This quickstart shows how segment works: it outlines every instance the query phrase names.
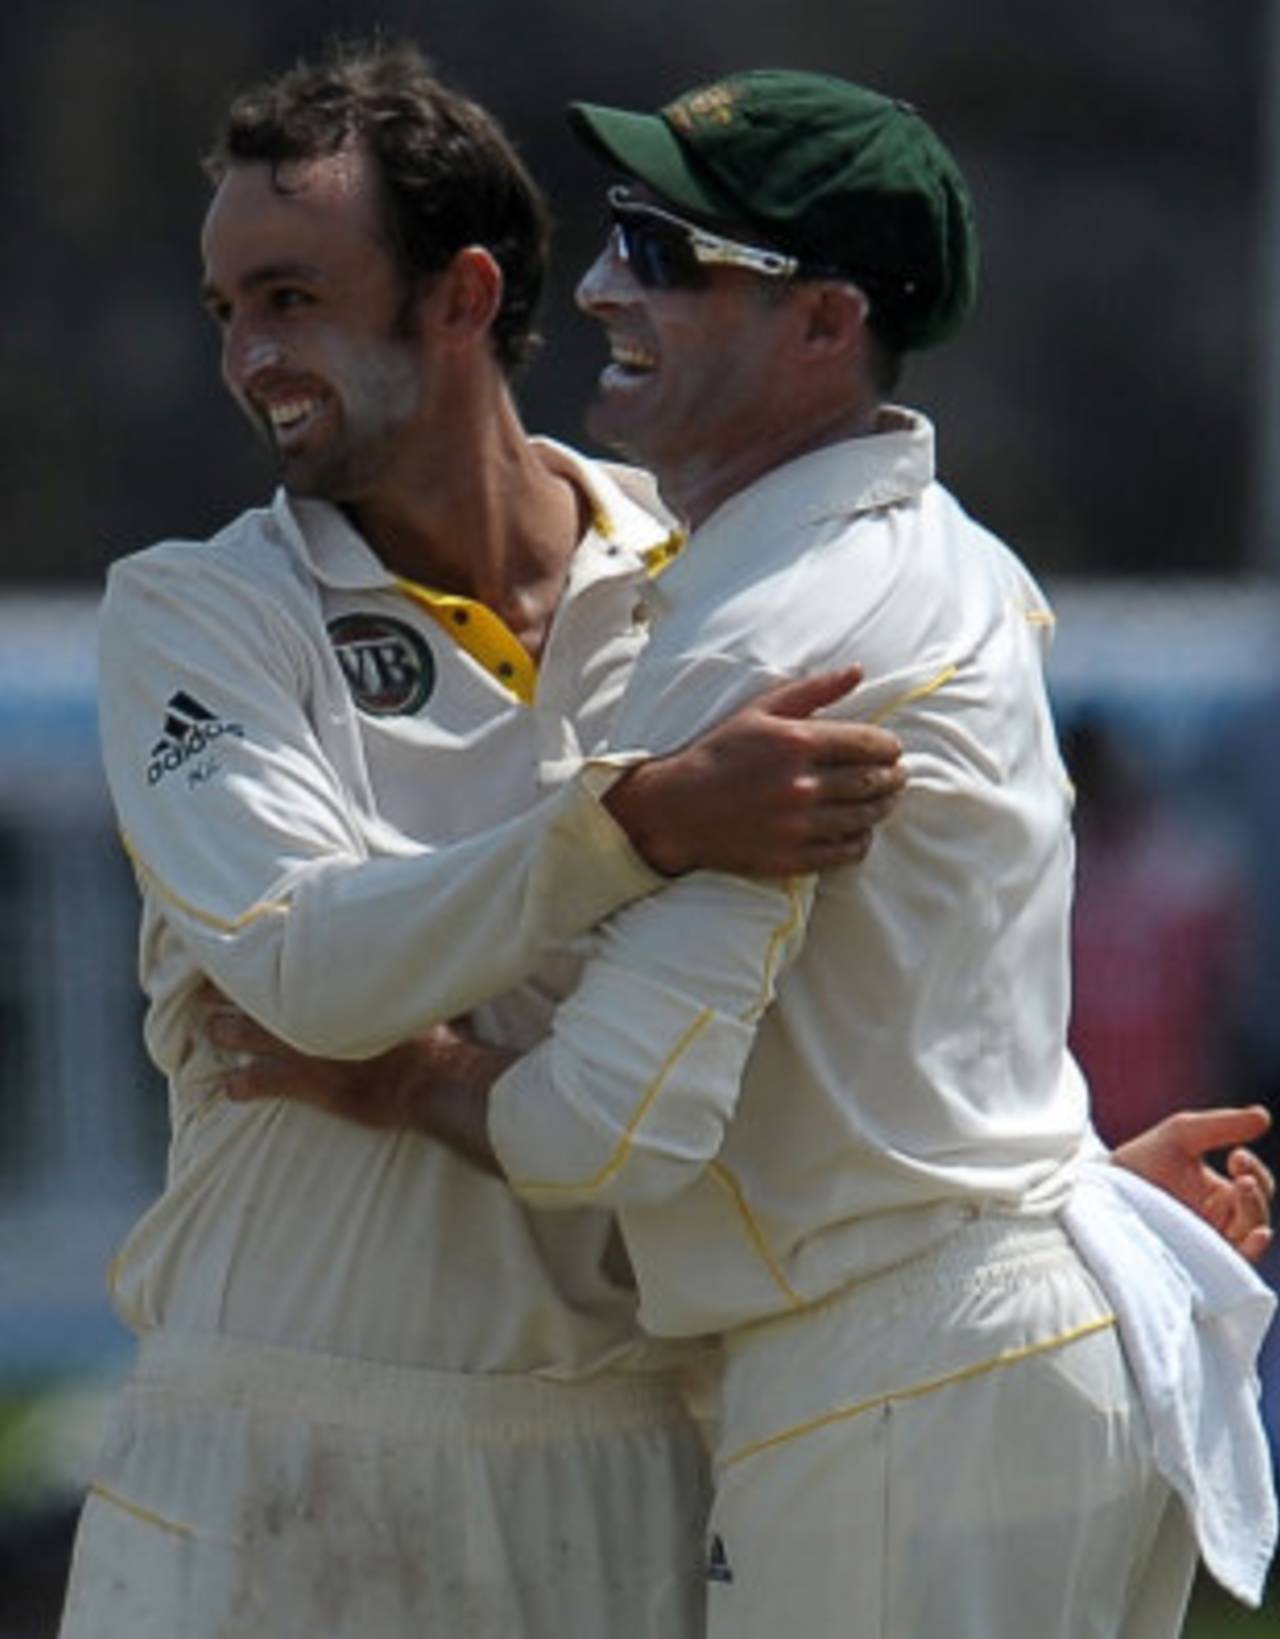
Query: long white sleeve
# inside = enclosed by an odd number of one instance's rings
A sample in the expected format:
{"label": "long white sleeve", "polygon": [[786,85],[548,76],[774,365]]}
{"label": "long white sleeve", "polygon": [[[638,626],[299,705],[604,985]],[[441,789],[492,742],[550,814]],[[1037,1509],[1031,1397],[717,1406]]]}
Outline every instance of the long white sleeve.
{"label": "long white sleeve", "polygon": [[551,1038],[505,1073],[492,1092],[489,1122],[490,1138],[514,1188],[533,1203],[549,1206],[594,1202],[617,1206],[660,1202],[681,1189],[716,1156],[735,1106],[757,1021],[773,996],[779,973],[800,945],[813,893],[813,878],[778,884],[701,872],[669,886],[658,898],[625,908],[602,931],[580,987],[558,1012]]}
{"label": "long white sleeve", "polygon": [[270,592],[247,584],[211,554],[159,549],[122,563],[112,574],[101,623],[101,727],[106,768],[127,846],[150,900],[205,974],[263,1025],[306,1051],[341,1056],[369,1056],[437,1020],[457,1015],[516,982],[547,952],[656,883],[582,779],[571,782],[530,811],[460,844],[431,849],[405,839],[362,804],[363,760],[350,706],[331,651],[273,608]]}

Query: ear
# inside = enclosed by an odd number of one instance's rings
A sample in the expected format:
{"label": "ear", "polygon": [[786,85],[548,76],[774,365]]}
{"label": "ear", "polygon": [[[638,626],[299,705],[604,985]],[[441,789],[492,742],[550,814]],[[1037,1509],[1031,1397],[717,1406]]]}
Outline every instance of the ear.
{"label": "ear", "polygon": [[869,303],[864,293],[854,285],[836,281],[821,280],[806,284],[803,288],[806,297],[804,343],[811,350],[832,356],[851,355],[862,350],[865,344]]}
{"label": "ear", "polygon": [[430,301],[434,314],[436,339],[447,344],[452,341],[464,347],[478,340],[486,340],[501,306],[504,284],[502,272],[491,252],[483,246],[471,245],[459,251],[431,289]]}

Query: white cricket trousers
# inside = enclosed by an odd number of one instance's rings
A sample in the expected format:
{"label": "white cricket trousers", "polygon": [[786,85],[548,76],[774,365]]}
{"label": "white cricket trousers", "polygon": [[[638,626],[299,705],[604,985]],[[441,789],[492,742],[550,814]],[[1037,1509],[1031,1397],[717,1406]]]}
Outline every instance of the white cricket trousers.
{"label": "white cricket trousers", "polygon": [[157,1333],[146,1338],[116,1409],[79,1525],[60,1639],[699,1639],[703,1627],[706,1481],[703,1446],[671,1380],[620,1374],[564,1385],[522,1376],[469,1375],[387,1367],[234,1341]]}
{"label": "white cricket trousers", "polygon": [[1180,1632],[1197,1556],[1184,1509],[1152,1467],[1149,1432],[1107,1303],[1056,1221],[977,1218],[935,1251],[794,1316],[744,1329],[727,1337],[710,1531],[709,1636],[715,1639],[1168,1639]]}

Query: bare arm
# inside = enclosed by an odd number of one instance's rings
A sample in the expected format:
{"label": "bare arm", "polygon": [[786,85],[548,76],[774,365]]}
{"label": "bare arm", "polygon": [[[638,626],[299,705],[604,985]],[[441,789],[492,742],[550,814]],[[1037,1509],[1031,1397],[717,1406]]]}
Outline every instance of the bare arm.
{"label": "bare arm", "polygon": [[442,1024],[375,1057],[357,1061],[303,1055],[269,1033],[210,987],[207,996],[206,1031],[227,1065],[222,1090],[234,1103],[278,1098],[300,1102],[332,1116],[378,1130],[417,1131],[438,1138],[480,1169],[501,1176],[487,1133],[487,1095],[492,1083],[520,1054],[476,1041],[465,1032]]}

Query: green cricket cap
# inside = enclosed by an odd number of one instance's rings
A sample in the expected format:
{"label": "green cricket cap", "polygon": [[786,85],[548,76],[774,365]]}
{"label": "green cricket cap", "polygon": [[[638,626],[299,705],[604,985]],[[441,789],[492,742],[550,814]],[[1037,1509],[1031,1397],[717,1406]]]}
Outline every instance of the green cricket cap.
{"label": "green cricket cap", "polygon": [[571,127],[596,153],[682,209],[739,234],[748,227],[810,268],[839,272],[862,286],[871,302],[873,320],[891,344],[904,350],[928,347],[947,339],[963,324],[975,302],[979,257],[972,205],[966,183],[951,153],[911,105],[834,77],[799,71],[765,69],[737,74],[685,93],[651,115],[575,101],[567,111]]}

